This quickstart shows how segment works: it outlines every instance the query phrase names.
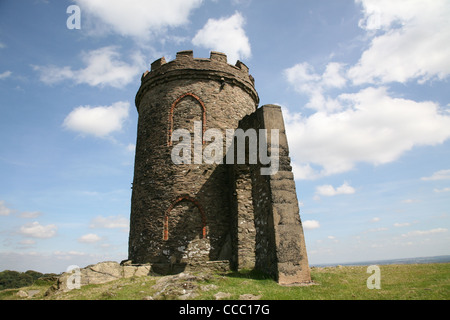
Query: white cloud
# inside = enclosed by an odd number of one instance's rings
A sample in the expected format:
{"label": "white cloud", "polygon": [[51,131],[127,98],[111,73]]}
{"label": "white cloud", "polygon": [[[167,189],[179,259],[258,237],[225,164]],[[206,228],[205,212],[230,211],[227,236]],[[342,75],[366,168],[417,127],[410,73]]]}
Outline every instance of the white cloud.
{"label": "white cloud", "polygon": [[361,27],[367,30],[369,34],[374,34],[369,47],[363,54],[357,64],[349,70],[348,75],[356,84],[369,83],[405,82],[416,79],[421,82],[435,78],[444,80],[450,73],[450,44],[448,40],[450,36],[450,3],[446,0],[435,0],[431,1],[417,0],[407,2],[386,0],[357,0],[362,6],[364,18],[360,23]]}
{"label": "white cloud", "polygon": [[286,77],[289,82],[294,85],[295,89],[300,92],[311,91],[315,84],[321,80],[321,76],[315,73],[313,66],[306,62],[305,62],[294,65],[293,67],[289,68],[284,71]]}
{"label": "white cloud", "polygon": [[387,231],[388,229],[389,228],[381,227],[379,228],[373,228],[366,231],[369,232],[378,232]]}
{"label": "white cloud", "polygon": [[100,238],[98,235],[91,233],[92,234],[88,234],[81,236],[78,240],[78,242],[85,243],[95,243],[101,240],[101,236]]}
{"label": "white cloud", "polygon": [[422,177],[421,180],[425,181],[444,180],[450,179],[450,169],[445,169],[447,170],[441,170],[434,173],[429,177]]}
{"label": "white cloud", "polygon": [[303,62],[295,65],[292,67],[285,70],[284,72],[287,79],[294,87],[298,92],[312,92],[316,90],[322,91],[323,87],[336,88],[341,88],[345,85],[347,80],[345,78],[343,72],[344,65],[336,62],[330,62],[326,67],[322,75],[317,74],[313,66],[306,62]]}
{"label": "white cloud", "polygon": [[371,219],[371,222],[379,222],[381,219],[378,217],[373,217],[375,218]]}
{"label": "white cloud", "polygon": [[129,227],[129,221],[125,217],[119,216],[107,216],[109,217],[98,216],[91,221],[90,228],[105,228],[109,229],[118,228],[125,229]]}
{"label": "white cloud", "polygon": [[12,73],[11,71],[6,71],[2,73],[0,73],[0,80],[8,78]]}
{"label": "white cloud", "polygon": [[[292,169],[294,176],[295,179],[309,180],[313,180],[319,178],[321,175],[314,168],[313,169],[309,163],[296,163],[294,159],[292,159],[291,163]],[[291,154],[293,153],[294,147],[294,146],[290,144]]]}
{"label": "white cloud", "polygon": [[410,226],[411,224],[407,222],[405,223],[394,223],[394,227],[403,227]]}
{"label": "white cloud", "polygon": [[69,66],[60,67],[54,66],[33,66],[34,69],[40,73],[40,80],[47,84],[53,84],[67,80],[72,81],[76,84],[87,84],[91,86],[100,86],[98,87],[111,86],[117,88],[122,88],[134,80],[141,72],[145,67],[144,60],[140,52],[137,52],[130,57],[131,64],[120,60],[120,56],[119,49],[114,46],[110,46],[82,53],[82,60],[86,67],[75,71]]}
{"label": "white cloud", "polygon": [[[299,63],[284,71],[285,78],[294,90],[310,97],[305,107],[316,111],[308,117],[298,113],[284,112],[287,131],[296,179],[313,179],[351,170],[359,162],[377,165],[389,163],[398,159],[401,155],[417,146],[431,146],[440,144],[450,138],[450,114],[436,103],[429,101],[415,101],[393,96],[385,86],[360,88],[361,84],[384,84],[417,80],[420,84],[427,80],[444,79],[450,74],[450,42],[445,39],[450,38],[450,2],[442,0],[431,3],[420,0],[409,1],[407,5],[403,2],[386,0],[356,0],[362,5],[364,17],[360,22],[360,26],[366,30],[370,44],[356,64],[350,66],[330,61],[323,72],[318,72],[307,62]],[[355,84],[359,86],[351,93],[330,96],[330,89],[341,89]],[[444,172],[439,176],[422,179],[427,180],[439,179],[448,176],[450,172]]]}
{"label": "white cloud", "polygon": [[0,216],[6,216],[10,215],[13,211],[13,210],[9,208],[5,205],[5,201],[4,200],[0,200]]}
{"label": "white cloud", "polygon": [[437,188],[433,190],[434,192],[439,193],[446,192],[450,192],[450,187],[446,187],[448,188],[437,189]]}
{"label": "white cloud", "polygon": [[326,87],[337,88],[341,88],[345,86],[347,81],[345,77],[342,75],[344,66],[342,63],[332,62],[330,62],[326,67],[326,69],[322,76],[322,85]]}
{"label": "white cloud", "polygon": [[305,230],[311,230],[316,229],[320,227],[320,223],[318,221],[314,220],[307,220],[302,222],[302,225]]}
{"label": "white cloud", "polygon": [[[82,252],[72,250],[70,251],[65,252],[61,251],[54,251],[52,254],[52,258],[60,260],[71,260],[75,258],[90,256],[89,254]],[[66,269],[62,271],[67,271],[67,269]],[[68,267],[66,266],[65,266],[66,268]]]}
{"label": "white cloud", "polygon": [[86,13],[89,22],[96,27],[95,32],[99,31],[102,32],[106,29],[124,36],[131,36],[146,39],[159,33],[164,31],[167,27],[176,27],[188,24],[191,11],[197,8],[202,4],[203,0],[130,0],[126,1],[118,0],[76,0],[75,2],[81,7],[83,18]]}
{"label": "white cloud", "polygon": [[426,230],[418,230],[409,232],[405,234],[402,234],[402,237],[416,236],[431,235],[431,234],[444,233],[448,231],[448,229],[444,228],[434,228],[436,229]]}
{"label": "white cloud", "polygon": [[25,218],[35,218],[39,217],[42,213],[38,211],[34,211],[32,212],[22,212],[20,213],[20,217]]}
{"label": "white cloud", "polygon": [[329,235],[331,236],[327,236],[328,239],[335,243],[337,243],[340,241],[338,240],[337,240],[335,236]]}
{"label": "white cloud", "polygon": [[194,45],[221,52],[227,54],[228,60],[232,64],[236,62],[236,60],[249,58],[251,55],[251,49],[248,37],[247,37],[243,28],[245,21],[242,15],[238,11],[235,14],[227,18],[213,19],[209,19],[203,28],[197,32],[192,41]]}
{"label": "white cloud", "polygon": [[406,200],[402,200],[401,202],[407,204],[417,203],[421,201],[420,200],[414,199],[404,199]]}
{"label": "white cloud", "polygon": [[24,239],[20,241],[19,244],[22,245],[27,246],[31,246],[37,243],[35,242],[37,241],[30,239]]}
{"label": "white cloud", "polygon": [[133,152],[134,153],[136,149],[136,145],[131,143],[127,145],[126,150],[130,152]]}
{"label": "white cloud", "polygon": [[45,239],[54,237],[56,235],[57,227],[56,225],[52,224],[45,226],[42,225],[38,222],[34,222],[29,224],[25,225],[20,228],[20,233],[26,236],[33,237],[31,238],[36,238]]}
{"label": "white cloud", "polygon": [[283,71],[287,80],[297,92],[306,94],[310,97],[310,101],[304,106],[307,108],[325,111],[335,111],[342,108],[338,101],[324,96],[324,90],[332,88],[341,88],[345,86],[346,82],[343,71],[344,65],[340,63],[330,62],[326,67],[322,75],[316,73],[313,66],[306,62],[305,62],[294,65],[294,66]]}
{"label": "white cloud", "polygon": [[347,182],[345,182],[340,186],[336,188],[335,188],[331,185],[324,185],[316,187],[316,195],[313,199],[318,200],[320,195],[321,196],[327,196],[346,195],[353,194],[356,192],[354,188],[350,186]]}
{"label": "white cloud", "polygon": [[83,134],[88,134],[100,137],[105,137],[114,132],[122,129],[123,122],[127,119],[130,106],[128,102],[121,102],[123,101],[115,103],[110,106],[99,106],[95,107],[87,106],[81,106],[74,109],[64,120],[63,125],[66,129],[79,132]]}
{"label": "white cloud", "polygon": [[[419,102],[390,96],[386,88],[375,88],[369,87],[356,93],[339,95],[336,100],[342,109],[334,112],[326,111],[319,111],[308,117],[288,112],[284,114],[291,155],[296,167],[296,179],[316,178],[333,174],[345,172],[352,169],[358,161],[377,165],[388,163],[397,159],[405,152],[416,146],[435,145],[442,143],[450,137],[450,116],[443,114],[439,105],[433,102]],[[313,167],[312,164],[323,168]]]}

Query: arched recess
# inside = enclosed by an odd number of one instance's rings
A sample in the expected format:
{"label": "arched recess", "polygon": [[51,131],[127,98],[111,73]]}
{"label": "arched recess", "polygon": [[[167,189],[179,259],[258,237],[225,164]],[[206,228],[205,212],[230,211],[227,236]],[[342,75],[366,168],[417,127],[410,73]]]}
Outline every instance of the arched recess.
{"label": "arched recess", "polygon": [[206,238],[206,218],[204,210],[200,203],[195,199],[189,196],[180,196],[172,203],[166,211],[164,217],[163,236],[163,240],[165,241],[169,240],[169,217],[170,213],[174,208],[176,206],[181,202],[184,201],[188,201],[194,205],[198,210],[200,212],[201,218],[201,234],[202,238]]}
{"label": "arched recess", "polygon": [[184,93],[172,103],[169,113],[168,136],[168,146],[172,146],[172,139],[171,139],[173,131],[174,121],[173,119],[174,115],[174,111],[176,107],[184,98],[189,97],[190,97],[197,101],[200,106],[202,110],[202,144],[206,143],[205,142],[204,138],[204,134],[206,130],[206,109],[204,104],[198,96],[192,93]]}

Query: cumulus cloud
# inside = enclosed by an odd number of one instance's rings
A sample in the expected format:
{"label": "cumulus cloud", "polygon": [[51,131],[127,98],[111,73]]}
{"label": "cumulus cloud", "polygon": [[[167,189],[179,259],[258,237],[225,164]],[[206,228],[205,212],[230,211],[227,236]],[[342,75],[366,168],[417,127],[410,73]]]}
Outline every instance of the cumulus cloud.
{"label": "cumulus cloud", "polygon": [[42,215],[42,213],[38,211],[25,211],[27,212],[22,212],[20,213],[20,217],[25,218],[36,218]]}
{"label": "cumulus cloud", "polygon": [[81,236],[78,240],[78,242],[83,243],[95,243],[101,240],[101,239],[102,238],[97,235],[92,233]]}
{"label": "cumulus cloud", "polygon": [[0,200],[0,216],[6,216],[10,215],[13,211],[13,210],[7,207],[4,200]]}
{"label": "cumulus cloud", "polygon": [[26,247],[30,246],[34,246],[32,245],[36,244],[36,241],[31,239],[24,239],[20,241],[19,244]]}
{"label": "cumulus cloud", "polygon": [[370,46],[363,54],[358,63],[347,72],[355,84],[368,83],[405,82],[416,79],[421,83],[434,78],[443,79],[450,74],[450,44],[448,40],[450,36],[450,3],[446,0],[420,1],[410,1],[406,4],[400,1],[380,0],[356,0],[361,4],[364,16],[359,25],[366,30],[375,34],[371,39]]}
{"label": "cumulus cloud", "polygon": [[243,28],[245,21],[241,13],[237,12],[235,14],[227,18],[213,19],[209,19],[203,28],[197,32],[192,41],[194,45],[213,50],[220,51],[227,54],[228,60],[232,64],[236,62],[236,60],[249,58],[251,55],[251,46]]}
{"label": "cumulus cloud", "polygon": [[323,73],[321,74],[316,73],[314,67],[306,62],[305,62],[294,65],[294,66],[283,71],[287,80],[297,92],[305,94],[310,97],[310,101],[304,106],[307,108],[326,111],[332,111],[339,110],[341,107],[339,103],[335,100],[325,96],[324,92],[328,89],[335,88],[343,88],[346,84],[347,81],[345,77],[344,64],[333,62],[328,63]]}
{"label": "cumulus cloud", "polygon": [[343,74],[344,67],[345,65],[341,63],[333,62],[329,62],[331,63],[328,63],[324,72],[322,76],[322,85],[326,87],[335,88],[341,88],[346,85],[347,80],[346,79]]}
{"label": "cumulus cloud", "polygon": [[90,228],[103,228],[112,229],[117,228],[124,229],[128,228],[129,224],[129,223],[128,219],[122,216],[107,216],[109,217],[98,216],[91,221]]}
{"label": "cumulus cloud", "polygon": [[320,227],[320,223],[318,221],[314,220],[307,220],[302,222],[302,225],[305,230],[311,230],[316,229]]}
{"label": "cumulus cloud", "polygon": [[397,159],[405,152],[416,146],[435,145],[442,143],[450,137],[450,116],[444,114],[439,105],[433,102],[417,102],[412,100],[391,97],[387,89],[383,87],[377,88],[370,87],[355,93],[338,95],[335,103],[340,105],[342,109],[335,112],[319,111],[307,117],[300,114],[285,113],[286,130],[290,145],[290,150],[295,163],[296,178],[303,179],[312,179],[333,174],[345,172],[352,169],[358,161],[378,165],[388,163]]}
{"label": "cumulus cloud", "polygon": [[38,222],[34,222],[20,227],[20,232],[21,234],[29,237],[36,238],[44,239],[51,238],[55,236],[57,231],[57,226],[53,224],[47,225],[46,226],[42,225]]}
{"label": "cumulus cloud", "polygon": [[0,73],[0,80],[8,78],[12,73],[11,71],[6,71],[2,73]]}
{"label": "cumulus cloud", "polygon": [[444,233],[448,231],[448,229],[444,228],[434,228],[436,229],[426,230],[417,230],[409,232],[405,234],[402,234],[402,237],[419,236],[430,235],[440,233]]}
{"label": "cumulus cloud", "polygon": [[130,0],[126,1],[118,0],[76,0],[75,2],[80,6],[84,15],[86,15],[89,24],[94,26],[94,32],[105,32],[105,29],[124,36],[129,36],[146,39],[159,33],[165,31],[166,28],[182,26],[189,22],[189,16],[191,12],[202,4],[203,0],[167,0],[163,1],[155,0]]}
{"label": "cumulus cloud", "polygon": [[136,149],[136,145],[131,143],[130,143],[126,146],[126,150],[130,152],[133,152],[134,153]]}
{"label": "cumulus cloud", "polygon": [[68,260],[72,258],[77,257],[89,256],[89,254],[83,252],[71,250],[66,252],[60,251],[54,251],[52,254],[52,256],[59,260]]}
{"label": "cumulus cloud", "polygon": [[[318,71],[307,62],[302,62],[284,70],[285,79],[295,91],[307,96],[309,100],[305,107],[315,112],[308,116],[284,110],[286,129],[293,161],[293,170],[297,179],[313,179],[351,170],[359,162],[370,163],[374,165],[384,164],[397,160],[401,155],[417,146],[431,146],[440,144],[450,138],[450,116],[439,104],[431,101],[415,101],[402,97],[398,97],[389,90],[388,85],[393,82],[404,83],[415,80],[420,84],[426,81],[446,78],[450,73],[450,42],[446,40],[450,37],[450,5],[448,1],[440,0],[425,5],[424,1],[411,1],[406,5],[400,1],[378,0],[356,0],[361,4],[363,16],[359,24],[367,32],[368,46],[354,66],[330,61],[322,71]],[[450,174],[444,171],[424,180],[442,179]],[[340,89],[341,93],[336,95],[336,89]]]}
{"label": "cumulus cloud", "polygon": [[406,200],[402,200],[401,202],[407,204],[417,203],[421,201],[420,200],[414,199],[404,199]]}
{"label": "cumulus cloud", "polygon": [[384,227],[380,227],[378,228],[372,228],[365,231],[365,233],[374,232],[379,232],[386,231],[389,229]]}
{"label": "cumulus cloud", "polygon": [[445,169],[447,170],[441,170],[434,173],[429,177],[422,177],[421,180],[425,181],[444,180],[450,179],[450,169]]}
{"label": "cumulus cloud", "polygon": [[335,243],[338,243],[339,241],[335,236],[329,235],[331,236],[327,236],[328,239]]}
{"label": "cumulus cloud", "polygon": [[81,58],[86,67],[74,71],[72,67],[66,66],[62,67],[54,66],[33,66],[34,70],[40,73],[40,80],[45,83],[50,85],[64,81],[71,81],[75,84],[84,84],[101,87],[109,86],[117,88],[122,88],[134,80],[141,72],[145,67],[144,59],[139,51],[132,55],[129,59],[130,63],[122,61],[120,52],[118,47],[112,46],[108,46],[102,48],[82,53]]}
{"label": "cumulus cloud", "polygon": [[99,106],[95,107],[87,106],[80,106],[76,108],[68,114],[63,123],[63,126],[67,129],[85,134],[92,135],[99,137],[105,137],[111,134],[111,133],[122,129],[123,122],[127,119],[130,106],[128,102],[121,101],[115,103],[110,106]]}
{"label": "cumulus cloud", "polygon": [[[4,200],[0,200],[0,216],[7,216],[13,213],[17,213],[17,211],[7,207]],[[36,218],[43,214],[42,213],[38,211],[27,211],[23,212],[20,212],[19,215],[22,218]]]}
{"label": "cumulus cloud", "polygon": [[305,62],[294,65],[293,67],[289,68],[284,71],[288,81],[295,86],[295,89],[301,92],[306,91],[311,91],[315,84],[321,80],[321,76],[315,73],[313,66],[306,62]]}
{"label": "cumulus cloud", "polygon": [[285,74],[288,81],[293,84],[296,90],[307,93],[316,90],[322,91],[325,88],[341,88],[345,85],[347,81],[343,72],[345,64],[334,62],[328,63],[324,71],[321,75],[316,72],[313,66],[306,62],[305,62],[294,65],[294,66],[285,70]]}
{"label": "cumulus cloud", "polygon": [[411,223],[406,222],[404,223],[394,223],[394,225],[392,226],[397,227],[406,227],[411,225]]}
{"label": "cumulus cloud", "polygon": [[327,197],[339,195],[346,195],[353,194],[357,191],[346,182],[345,182],[340,186],[336,188],[335,188],[331,185],[323,185],[316,187],[316,191],[314,199],[319,201],[320,197],[318,196],[327,196]]}

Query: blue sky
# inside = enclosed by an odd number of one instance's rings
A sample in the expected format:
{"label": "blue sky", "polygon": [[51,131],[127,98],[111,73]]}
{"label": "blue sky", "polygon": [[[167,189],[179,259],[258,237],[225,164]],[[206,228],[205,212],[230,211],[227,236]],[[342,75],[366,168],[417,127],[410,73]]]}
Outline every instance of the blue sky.
{"label": "blue sky", "polygon": [[[105,260],[120,261],[127,258],[128,230],[137,120],[134,98],[140,84],[140,77],[157,58],[173,59],[177,51],[193,49],[195,57],[208,57],[211,50],[225,52],[233,65],[237,58],[247,64],[254,77],[262,105],[275,103],[283,107],[310,264],[333,263],[450,254],[450,86],[450,4],[447,0],[417,1],[358,0],[282,1],[230,0],[97,1],[5,0],[0,3],[0,270],[61,272],[71,265],[83,266]],[[80,29],[68,28],[67,21],[73,13],[66,10],[71,4],[80,7]]]}

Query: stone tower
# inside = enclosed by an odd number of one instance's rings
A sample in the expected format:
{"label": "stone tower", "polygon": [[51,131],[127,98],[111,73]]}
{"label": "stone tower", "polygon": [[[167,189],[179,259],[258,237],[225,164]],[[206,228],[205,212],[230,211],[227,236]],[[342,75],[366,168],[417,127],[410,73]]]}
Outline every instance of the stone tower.
{"label": "stone tower", "polygon": [[[151,71],[143,74],[140,88],[136,96],[136,106],[139,115],[130,221],[129,258],[135,264],[150,263],[157,272],[178,272],[188,268],[218,268],[229,267],[233,269],[256,268],[272,275],[281,284],[310,282],[310,275],[294,182],[290,163],[289,154],[280,107],[271,105],[258,108],[259,98],[254,86],[254,80],[245,64],[238,61],[235,66],[228,64],[226,55],[212,51],[209,59],[194,58],[192,51],[177,52],[175,60],[167,62],[162,57],[151,64]],[[260,175],[266,163],[250,162],[250,142],[245,147],[245,162],[236,161],[237,140],[233,144],[218,141],[217,134],[224,136],[237,129],[242,131],[267,129],[266,145],[268,154],[274,152],[271,148],[271,129],[277,129],[279,139],[278,144],[277,171],[270,175]],[[215,161],[209,161],[201,156],[209,152],[215,155]],[[220,144],[221,148],[211,152],[212,142]],[[183,163],[174,161],[174,154],[183,156]],[[188,146],[180,152],[179,145]],[[213,138],[210,132],[217,133]],[[234,152],[229,159],[230,150]]]}

